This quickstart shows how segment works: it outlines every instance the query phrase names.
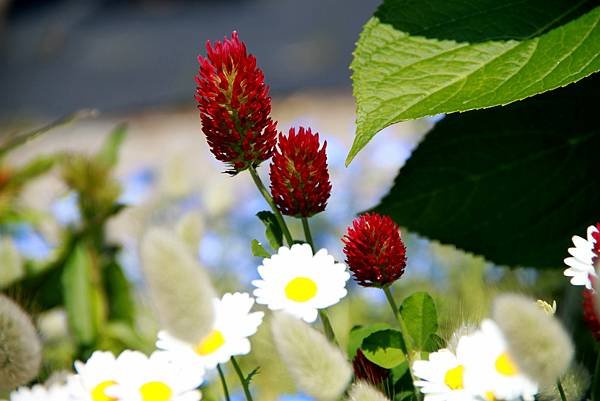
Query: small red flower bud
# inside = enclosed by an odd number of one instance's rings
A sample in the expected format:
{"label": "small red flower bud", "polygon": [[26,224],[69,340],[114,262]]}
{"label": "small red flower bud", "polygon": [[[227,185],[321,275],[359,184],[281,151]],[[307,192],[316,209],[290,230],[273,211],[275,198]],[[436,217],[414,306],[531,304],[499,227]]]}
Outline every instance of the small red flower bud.
{"label": "small red flower bud", "polygon": [[324,210],[331,192],[331,184],[329,180],[326,151],[327,141],[319,150],[319,138],[318,133],[312,133],[310,128],[299,127],[297,134],[295,129],[291,128],[287,137],[282,134],[279,135],[278,148],[273,156],[270,168],[271,191],[275,204],[283,214],[298,217],[309,217]]}
{"label": "small red flower bud", "polygon": [[346,262],[352,272],[355,279],[360,285],[367,287],[386,287],[401,277],[404,272],[406,264],[406,249],[401,239],[399,229],[395,222],[388,216],[380,215],[376,213],[367,213],[355,219],[342,240],[345,245],[343,250],[346,256]]}
{"label": "small red flower bud", "polygon": [[583,290],[583,317],[586,324],[591,333],[596,340],[600,342],[600,317],[596,309],[594,301],[595,294],[589,290]]}
{"label": "small red flower bud", "polygon": [[203,131],[207,139],[210,149],[217,159],[228,164],[231,168],[227,172],[233,175],[252,166],[256,167],[263,161],[271,157],[276,143],[276,124],[269,116],[271,109],[271,99],[269,95],[269,88],[265,85],[263,72],[257,67],[255,57],[247,53],[245,44],[239,40],[237,33],[233,31],[231,39],[225,38],[223,42],[217,41],[212,47],[210,42],[206,43],[207,57],[198,56],[199,71],[196,77],[197,88],[195,97],[200,111]]}
{"label": "small red flower bud", "polygon": [[362,350],[358,349],[355,357],[352,362],[354,372],[356,380],[364,380],[378,388],[389,376],[389,370],[379,366],[367,359]]}

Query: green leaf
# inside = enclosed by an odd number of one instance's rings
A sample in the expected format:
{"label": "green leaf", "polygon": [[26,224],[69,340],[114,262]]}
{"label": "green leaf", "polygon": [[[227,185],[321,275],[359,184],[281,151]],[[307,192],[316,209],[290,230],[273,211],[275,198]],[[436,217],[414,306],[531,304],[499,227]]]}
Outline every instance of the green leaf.
{"label": "green leaf", "polygon": [[348,352],[348,356],[350,360],[353,360],[356,355],[358,349],[361,348],[364,339],[370,335],[376,332],[386,330],[390,328],[389,324],[381,323],[377,323],[372,325],[364,326],[356,326],[352,328],[349,334],[348,344],[347,348]]}
{"label": "green leaf", "polygon": [[371,334],[363,340],[361,348],[364,353],[366,358],[372,362],[386,369],[391,369],[406,361],[405,354],[405,346],[403,342],[401,333],[393,329],[378,331]]}
{"label": "green leaf", "polygon": [[265,258],[269,258],[271,255],[263,246],[258,240],[254,239],[253,241],[252,239],[251,247],[253,256],[258,257]]}
{"label": "green leaf", "polygon": [[595,75],[578,84],[504,107],[448,116],[436,125],[416,150],[396,178],[392,190],[374,210],[389,215],[399,224],[414,232],[483,256],[500,265],[542,267],[562,267],[572,235],[584,235],[588,226],[600,220],[600,188],[598,184],[598,157],[600,150],[600,127],[597,116],[600,99],[600,75]]}
{"label": "green leaf", "polygon": [[266,228],[265,235],[270,245],[273,250],[278,250],[282,246],[283,236],[281,229],[278,224],[275,216],[272,212],[268,211],[262,211],[257,213],[257,217],[262,221]]}
{"label": "green leaf", "polygon": [[131,291],[131,287],[120,265],[116,263],[110,263],[104,268],[103,273],[104,283],[106,290],[106,297],[108,301],[108,316],[109,320],[122,321],[133,325],[135,317],[135,311],[134,302]]}
{"label": "green leaf", "polygon": [[436,332],[438,327],[436,307],[432,298],[427,292],[416,292],[404,300],[399,310],[409,335],[412,339],[413,343],[417,350],[425,350],[429,339]]}
{"label": "green leaf", "polygon": [[431,334],[424,345],[423,351],[428,352],[428,353],[435,352],[439,350],[445,346],[445,342],[441,337],[436,334]]}
{"label": "green leaf", "polygon": [[67,261],[62,276],[62,282],[64,302],[69,326],[78,343],[80,344],[89,345],[93,343],[97,336],[97,308],[95,304],[95,300],[94,289],[91,278],[92,272],[92,261],[91,256],[83,244],[78,244]]}
{"label": "green leaf", "polygon": [[600,70],[600,8],[594,0],[575,2],[567,0],[532,0],[500,4],[493,0],[386,0],[365,26],[358,41],[351,66],[354,96],[357,102],[357,129],[355,141],[347,159],[348,164],[377,132],[394,123],[426,116],[504,105],[543,92],[564,86]]}
{"label": "green leaf", "polygon": [[119,150],[126,136],[127,130],[126,124],[121,124],[115,128],[108,137],[99,152],[96,156],[98,160],[104,163],[109,166],[115,166],[118,160],[118,156]]}

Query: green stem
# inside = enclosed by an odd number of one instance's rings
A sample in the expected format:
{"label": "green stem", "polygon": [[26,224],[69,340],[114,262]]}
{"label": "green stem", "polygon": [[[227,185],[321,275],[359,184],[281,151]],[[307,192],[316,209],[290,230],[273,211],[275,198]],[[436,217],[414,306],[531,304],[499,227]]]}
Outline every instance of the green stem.
{"label": "green stem", "polygon": [[264,198],[270,206],[281,229],[284,235],[289,246],[291,246],[293,242],[293,239],[283,217],[278,209],[275,204],[271,195],[264,185],[257,172],[255,168],[251,166],[248,169],[256,186]]}
{"label": "green stem", "polygon": [[232,364],[239,378],[241,384],[247,401],[253,401],[253,399],[250,391],[245,377],[240,367],[235,358],[232,355],[231,360]]}
{"label": "green stem", "polygon": [[337,345],[338,344],[331,324],[327,313],[325,310],[318,310],[321,321],[322,322],[324,331],[328,340]]}
{"label": "green stem", "polygon": [[301,218],[306,241],[311,247],[313,249],[313,253],[315,250],[314,244],[313,240],[309,225],[308,220],[305,216]]}
{"label": "green stem", "polygon": [[560,395],[562,401],[567,401],[566,395],[565,394],[564,389],[560,380],[560,379],[561,378],[557,379],[557,385]]}
{"label": "green stem", "polygon": [[222,368],[220,364],[217,364],[217,368],[220,378],[222,384],[225,397],[226,401],[230,401],[230,397],[227,384],[226,381]]}
{"label": "green stem", "polygon": [[593,377],[592,384],[591,397],[592,401],[600,401],[600,349],[598,349],[598,350],[595,369]]}
{"label": "green stem", "polygon": [[[405,347],[406,351],[406,355],[409,366],[409,371],[411,375],[412,380],[413,384],[416,380],[412,370],[414,349],[412,342],[408,335],[408,331],[404,321],[401,315],[398,307],[396,303],[390,290],[389,286],[387,286],[382,288],[386,296],[388,302],[393,312],[395,318],[399,325],[401,334]],[[418,401],[421,399],[419,390],[414,388],[416,398]]]}

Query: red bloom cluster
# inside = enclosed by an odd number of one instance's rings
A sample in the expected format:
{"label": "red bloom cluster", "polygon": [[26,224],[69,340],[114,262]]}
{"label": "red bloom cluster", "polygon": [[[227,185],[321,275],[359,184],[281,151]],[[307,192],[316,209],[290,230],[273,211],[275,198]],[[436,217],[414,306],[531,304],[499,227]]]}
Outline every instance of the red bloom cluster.
{"label": "red bloom cluster", "polygon": [[271,100],[269,96],[269,88],[265,85],[263,73],[257,66],[255,57],[247,53],[245,44],[239,40],[237,33],[233,31],[231,39],[225,38],[223,42],[216,41],[213,48],[208,41],[206,45],[207,57],[199,56],[199,70],[196,80],[197,85],[196,98],[200,112],[203,129],[212,152],[218,160],[228,163],[231,168],[228,173],[235,174],[249,167],[256,166],[271,156],[274,150],[277,135],[276,124],[269,116],[271,109]]}
{"label": "red bloom cluster", "polygon": [[594,255],[593,259],[592,260],[592,264],[595,266],[596,270],[600,270],[600,223],[597,223],[596,226],[597,231],[596,232],[592,234],[592,238],[594,239],[595,243],[593,251]]}
{"label": "red bloom cluster", "polygon": [[596,310],[594,296],[595,298],[594,292],[587,290],[583,290],[583,317],[586,324],[591,333],[596,340],[600,342],[600,316]]}
{"label": "red bloom cluster", "polygon": [[401,239],[398,226],[389,216],[385,216],[374,213],[367,213],[356,218],[348,229],[347,233],[342,239],[345,245],[343,250],[346,256],[346,261],[356,280],[360,285],[367,287],[373,286],[378,287],[388,286],[401,277],[406,267],[406,249]]}
{"label": "red bloom cluster", "polygon": [[291,128],[287,137],[282,134],[279,135],[278,150],[274,153],[270,167],[271,192],[276,206],[283,214],[298,217],[308,217],[325,210],[331,191],[331,184],[329,180],[326,151],[326,141],[319,150],[319,138],[318,133],[312,133],[310,128],[299,127],[297,134],[295,129]]}

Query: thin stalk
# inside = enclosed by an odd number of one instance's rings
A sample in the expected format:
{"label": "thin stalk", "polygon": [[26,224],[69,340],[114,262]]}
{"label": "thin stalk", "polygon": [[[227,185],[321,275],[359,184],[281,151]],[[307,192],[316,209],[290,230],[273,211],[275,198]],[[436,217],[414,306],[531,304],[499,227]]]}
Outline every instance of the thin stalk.
{"label": "thin stalk", "polygon": [[560,380],[560,379],[561,378],[557,379],[557,385],[560,395],[562,401],[567,401],[567,400],[564,389]]}
{"label": "thin stalk", "polygon": [[250,173],[255,184],[260,192],[271,208],[286,240],[289,246],[291,246],[293,242],[293,239],[283,217],[280,212],[277,208],[268,190],[267,190],[254,167],[249,167],[248,169]]}
{"label": "thin stalk", "polygon": [[217,364],[217,368],[222,385],[226,401],[230,401],[230,397],[227,384],[226,381],[222,368],[220,364]]}
{"label": "thin stalk", "polygon": [[314,244],[308,221],[307,217],[303,217],[301,218],[306,242],[310,245],[314,253],[315,249]]}
{"label": "thin stalk", "polygon": [[591,397],[592,401],[600,401],[600,347],[598,347],[597,357],[596,362],[595,371],[593,376],[592,385]]}
{"label": "thin stalk", "polygon": [[327,313],[325,310],[319,310],[319,314],[323,327],[325,334],[328,339],[328,340],[337,345],[338,344],[331,324]]}
{"label": "thin stalk", "polygon": [[[399,325],[401,334],[406,350],[406,355],[409,366],[409,371],[411,375],[412,380],[413,384],[416,380],[412,370],[414,348],[411,340],[408,336],[408,331],[400,313],[399,309],[388,286],[382,288],[386,296],[388,302],[393,312],[395,318]],[[416,398],[418,401],[422,398],[418,389],[414,388]]]}
{"label": "thin stalk", "polygon": [[232,364],[239,378],[241,384],[247,401],[253,401],[253,399],[250,391],[245,377],[240,367],[235,358],[232,355],[231,360]]}

